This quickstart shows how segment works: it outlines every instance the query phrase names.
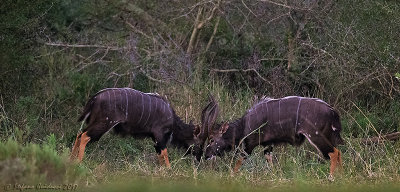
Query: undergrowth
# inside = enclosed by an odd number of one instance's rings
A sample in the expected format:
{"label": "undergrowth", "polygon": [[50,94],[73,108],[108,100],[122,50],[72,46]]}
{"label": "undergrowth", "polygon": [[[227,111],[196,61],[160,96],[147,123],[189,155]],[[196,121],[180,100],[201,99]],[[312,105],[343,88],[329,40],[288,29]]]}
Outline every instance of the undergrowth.
{"label": "undergrowth", "polygon": [[80,165],[69,161],[67,157],[69,153],[69,149],[65,147],[56,151],[57,141],[53,133],[52,135],[47,136],[46,141],[42,144],[35,144],[31,143],[27,144],[21,144],[14,140],[10,139],[9,140],[0,142],[0,184],[3,185],[21,183],[28,185],[29,184],[35,185],[39,183],[80,183],[80,179],[87,174],[87,169]]}
{"label": "undergrowth", "polygon": [[[231,152],[213,162],[202,159],[199,163],[191,156],[184,156],[185,151],[171,147],[168,148],[172,169],[159,166],[154,148],[154,143],[149,139],[120,138],[111,134],[106,134],[97,142],[88,144],[83,163],[77,164],[69,161],[68,157],[75,135],[74,130],[78,131],[80,124],[76,123],[68,127],[74,127],[70,134],[52,133],[35,143],[25,142],[18,131],[10,118],[3,117],[3,127],[8,126],[9,130],[9,140],[2,140],[0,144],[0,173],[2,184],[17,183],[23,182],[28,183],[78,183],[81,190],[105,189],[98,186],[109,185],[114,186],[121,182],[121,178],[128,180],[129,185],[122,183],[121,189],[140,189],[153,191],[166,187],[169,191],[174,182],[179,190],[185,190],[189,187],[194,187],[200,191],[208,189],[213,190],[235,190],[240,191],[247,190],[249,186],[254,186],[256,190],[262,190],[264,186],[282,191],[286,186],[289,190],[297,186],[308,185],[304,189],[315,190],[321,185],[334,186],[357,184],[354,189],[363,189],[362,185],[383,185],[387,183],[398,183],[400,179],[400,142],[387,141],[381,144],[365,145],[360,137],[355,137],[352,129],[356,124],[361,136],[376,135],[378,130],[374,131],[384,117],[379,118],[377,110],[371,112],[360,108],[355,107],[353,112],[346,113],[342,115],[343,136],[346,144],[338,147],[343,153],[344,170],[336,176],[333,182],[328,179],[329,161],[321,159],[318,153],[311,145],[306,142],[300,147],[295,147],[288,145],[276,146],[273,153],[273,164],[267,163],[261,147],[256,148],[243,165],[238,174],[233,174],[232,169],[236,160],[235,152]],[[191,120],[198,124],[202,107],[206,105],[208,93],[214,95],[219,102],[220,108],[220,121],[237,119],[257,100],[250,91],[233,94],[222,85],[214,82],[210,82],[195,86],[193,90],[186,87],[172,87],[168,89],[153,90],[167,96],[179,116],[187,122]],[[179,97],[172,92],[183,93]]]}

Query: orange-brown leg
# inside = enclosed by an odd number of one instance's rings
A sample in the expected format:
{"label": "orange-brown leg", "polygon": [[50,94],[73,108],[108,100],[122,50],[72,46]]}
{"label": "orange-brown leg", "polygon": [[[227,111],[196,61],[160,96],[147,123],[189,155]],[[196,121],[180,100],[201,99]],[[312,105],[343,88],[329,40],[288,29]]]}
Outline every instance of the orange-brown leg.
{"label": "orange-brown leg", "polygon": [[338,151],[338,159],[339,169],[342,173],[343,169],[342,158],[341,153],[342,152]]}
{"label": "orange-brown leg", "polygon": [[[164,161],[167,168],[171,168],[171,167],[168,157],[167,149],[166,148],[162,150],[160,155]],[[161,162],[160,164],[162,165]]]}
{"label": "orange-brown leg", "polygon": [[265,157],[268,163],[272,166],[273,166],[273,162],[272,155],[268,154],[265,154]]}
{"label": "orange-brown leg", "polygon": [[158,159],[159,163],[161,166],[164,165],[164,157],[162,153],[161,152],[158,156]]}
{"label": "orange-brown leg", "polygon": [[240,157],[236,163],[234,169],[234,173],[236,173],[240,170],[239,169],[241,166],[243,162],[244,158],[242,157]]}
{"label": "orange-brown leg", "polygon": [[328,153],[328,154],[330,158],[330,175],[332,176],[334,173],[336,169],[338,162],[339,164],[340,153],[338,149],[334,148],[334,152],[330,153]]}
{"label": "orange-brown leg", "polygon": [[90,140],[90,137],[87,136],[87,132],[85,132],[81,135],[80,142],[79,151],[78,158],[79,162],[81,162],[83,158],[84,154],[84,151],[87,144]]}
{"label": "orange-brown leg", "polygon": [[80,139],[81,133],[80,131],[77,135],[75,142],[70,155],[70,160],[73,160],[77,158],[79,150],[78,151],[78,147],[80,144]]}

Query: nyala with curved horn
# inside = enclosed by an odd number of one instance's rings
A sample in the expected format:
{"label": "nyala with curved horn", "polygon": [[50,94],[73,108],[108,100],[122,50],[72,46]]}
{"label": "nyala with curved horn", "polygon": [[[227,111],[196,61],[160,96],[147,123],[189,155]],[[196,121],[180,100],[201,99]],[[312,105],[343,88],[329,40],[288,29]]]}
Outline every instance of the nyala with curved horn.
{"label": "nyala with curved horn", "polygon": [[204,151],[203,150],[204,144],[209,137],[210,132],[213,127],[218,115],[219,111],[218,103],[217,103],[214,98],[210,93],[209,97],[209,101],[205,108],[202,110],[201,119],[201,128],[196,130],[196,142],[193,151],[193,155],[197,157],[196,158],[199,162]]}
{"label": "nyala with curved horn", "polygon": [[267,156],[272,150],[272,145],[283,143],[299,146],[307,139],[322,155],[326,159],[330,159],[330,174],[333,174],[337,166],[341,166],[342,161],[340,152],[336,147],[340,144],[344,144],[340,135],[341,129],[340,119],[338,113],[329,105],[320,99],[294,96],[284,97],[286,98],[274,99],[266,98],[257,103],[240,118],[232,122],[220,125],[219,129],[213,131],[210,135],[210,144],[207,146],[205,154],[207,160],[217,155],[221,156],[226,151],[230,151],[242,141],[244,149],[234,168],[234,172],[237,172],[246,156],[251,154],[254,148],[259,145],[267,147],[264,152]]}
{"label": "nyala with curved horn", "polygon": [[[166,145],[172,136],[171,144],[187,149],[192,145],[196,145],[197,141],[195,136],[196,128],[192,123],[186,124],[176,115],[174,110],[166,100],[157,94],[149,93],[145,93],[129,88],[109,88],[100,91],[90,98],[85,107],[78,121],[84,121],[88,124],[77,136],[71,154],[70,158],[82,161],[84,154],[85,147],[87,143],[99,140],[101,136],[112,129],[116,133],[123,136],[129,135],[136,137],[151,137],[155,143],[155,149],[158,154],[160,164],[164,164],[168,167],[170,167]],[[197,130],[201,129],[197,127]]]}

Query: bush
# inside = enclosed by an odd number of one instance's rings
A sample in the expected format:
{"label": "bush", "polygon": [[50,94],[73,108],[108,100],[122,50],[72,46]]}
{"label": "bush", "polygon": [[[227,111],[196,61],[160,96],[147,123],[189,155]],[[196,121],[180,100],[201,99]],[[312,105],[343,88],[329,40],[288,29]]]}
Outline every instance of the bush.
{"label": "bush", "polygon": [[0,178],[2,178],[0,182],[2,185],[18,183],[30,184],[47,183],[59,184],[68,183],[81,183],[80,179],[86,175],[87,173],[86,169],[68,160],[68,149],[65,149],[61,154],[56,151],[55,146],[56,139],[54,135],[49,135],[46,142],[40,145],[38,144],[29,143],[25,145],[20,144],[14,140],[10,139],[4,142],[0,142]]}

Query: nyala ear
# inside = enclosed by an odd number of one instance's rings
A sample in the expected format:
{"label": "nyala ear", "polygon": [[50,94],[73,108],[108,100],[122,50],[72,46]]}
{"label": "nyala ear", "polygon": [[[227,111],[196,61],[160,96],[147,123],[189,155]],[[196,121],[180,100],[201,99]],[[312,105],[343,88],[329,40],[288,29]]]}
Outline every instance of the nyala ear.
{"label": "nyala ear", "polygon": [[229,124],[228,123],[224,123],[221,127],[220,130],[220,134],[224,134],[228,129],[229,128]]}

